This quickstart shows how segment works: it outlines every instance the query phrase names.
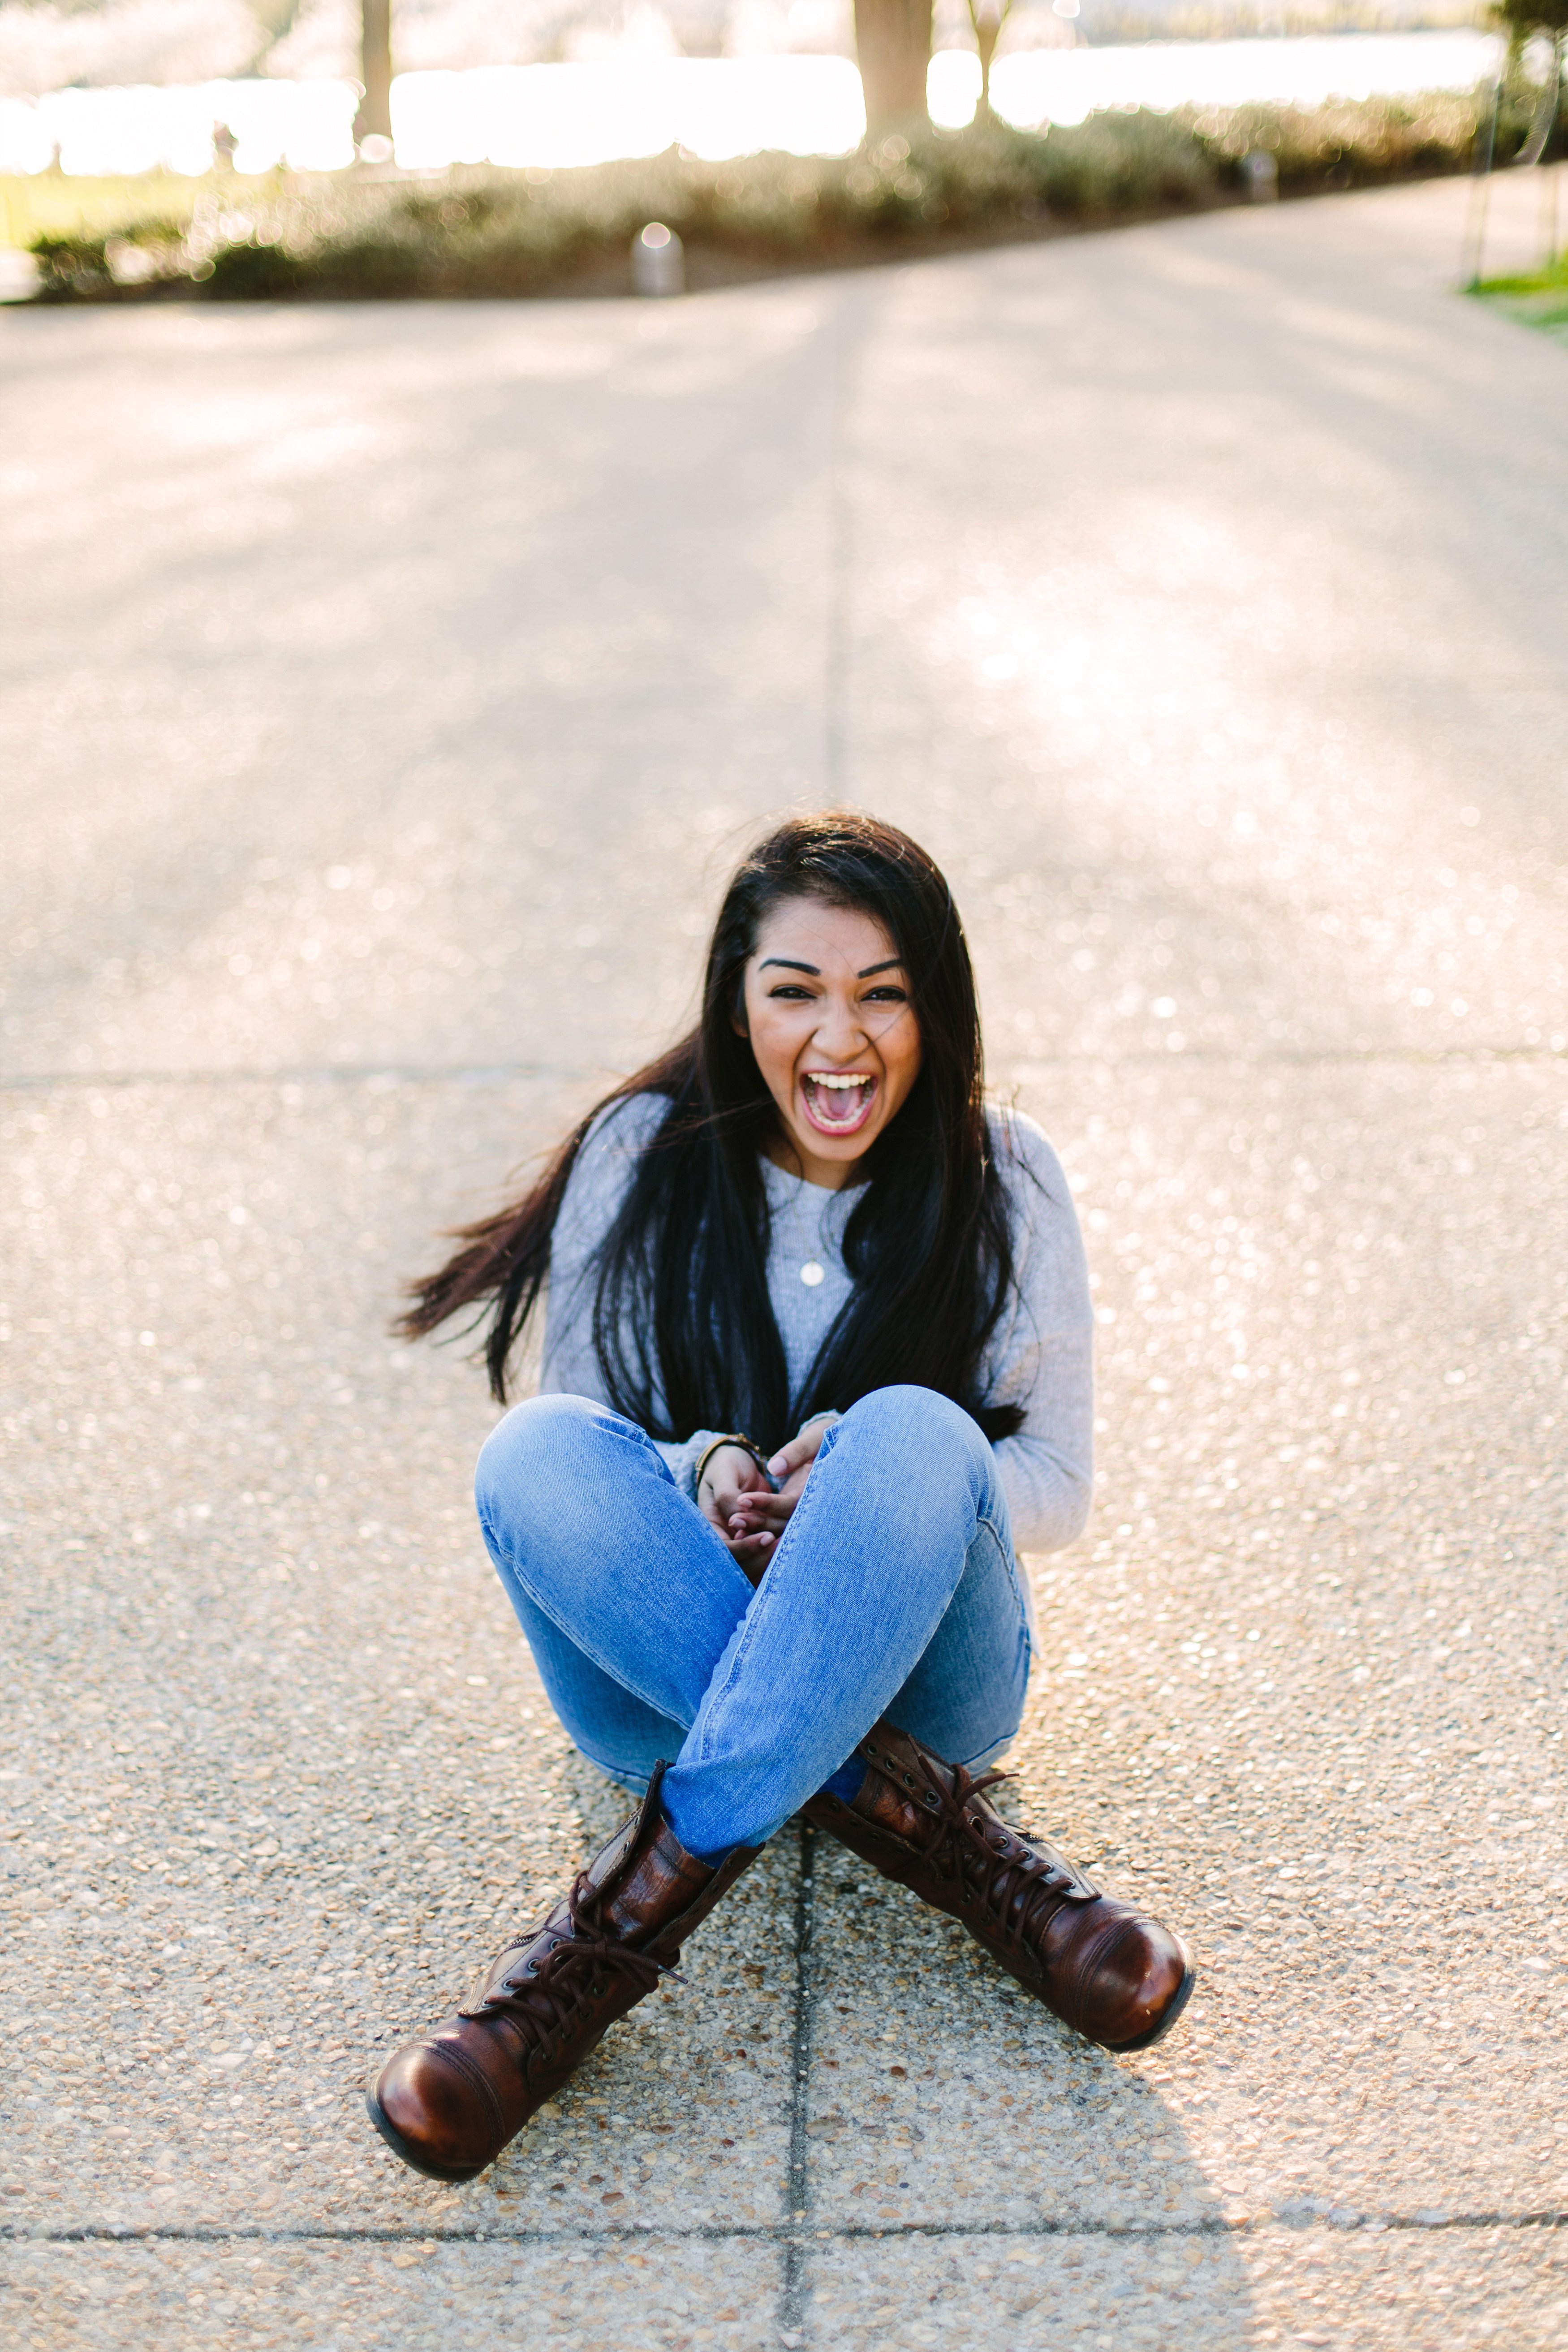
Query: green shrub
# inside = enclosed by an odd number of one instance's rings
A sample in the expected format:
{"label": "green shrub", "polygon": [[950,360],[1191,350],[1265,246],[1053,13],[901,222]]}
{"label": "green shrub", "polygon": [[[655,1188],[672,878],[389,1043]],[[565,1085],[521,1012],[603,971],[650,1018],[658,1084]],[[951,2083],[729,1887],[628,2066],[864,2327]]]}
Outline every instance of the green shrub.
{"label": "green shrub", "polygon": [[180,224],[150,217],[107,234],[45,234],[35,238],[30,248],[38,265],[40,295],[51,300],[102,300],[177,281],[185,275],[184,233]]}
{"label": "green shrub", "polygon": [[1186,113],[1108,112],[1040,136],[992,126],[893,139],[844,160],[765,154],[710,164],[671,152],[655,158],[547,173],[460,168],[437,179],[368,180],[355,174],[244,184],[200,199],[186,224],[150,218],[107,236],[42,236],[34,242],[45,301],[130,299],[174,291],[230,299],[531,294],[590,273],[625,272],[631,236],[650,218],[665,221],[690,248],[760,264],[852,258],[968,236],[1026,235],[1059,224],[1099,223],[1226,202],[1240,184],[1242,159],[1258,147],[1274,153],[1284,191],[1363,184],[1465,168],[1476,132],[1476,100],[1439,94],[1425,99]]}
{"label": "green shrub", "polygon": [[106,296],[114,290],[107,262],[104,237],[86,235],[43,235],[35,239],[30,248],[37,264],[40,298],[49,300],[68,300]]}
{"label": "green shrub", "polygon": [[[1368,186],[1402,179],[1436,176],[1469,168],[1478,121],[1478,94],[1435,92],[1417,97],[1329,101],[1312,108],[1251,106],[1189,114],[1194,133],[1229,181],[1237,175],[1241,160],[1249,151],[1263,150],[1275,155],[1283,193]],[[1518,106],[1510,106],[1500,123],[1498,161],[1507,162],[1524,135],[1527,117]]]}

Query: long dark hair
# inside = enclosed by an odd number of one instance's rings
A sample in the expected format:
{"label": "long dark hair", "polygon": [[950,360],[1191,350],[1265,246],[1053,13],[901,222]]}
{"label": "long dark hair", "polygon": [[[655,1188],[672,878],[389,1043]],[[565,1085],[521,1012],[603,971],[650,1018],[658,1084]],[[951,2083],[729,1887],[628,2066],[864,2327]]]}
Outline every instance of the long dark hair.
{"label": "long dark hair", "polygon": [[[690,1034],[604,1098],[568,1138],[523,1198],[455,1234],[463,1245],[441,1270],[413,1285],[399,1330],[413,1339],[472,1308],[468,1329],[489,1319],[483,1351],[494,1397],[506,1401],[509,1362],[547,1280],[552,1235],[574,1163],[595,1118],[632,1096],[664,1097],[668,1109],[637,1157],[623,1202],[598,1254],[594,1335],[607,1400],[657,1437],[681,1439],[699,1427],[747,1428],[764,1444],[781,1444],[805,1418],[895,1382],[925,1385],[965,1406],[991,1439],[1012,1433],[1024,1417],[1018,1406],[987,1404],[982,1392],[982,1359],[1012,1288],[1013,1261],[1005,1194],[988,1147],[978,1009],[970,956],[949,887],[931,858],[906,835],[865,815],[832,813],[792,818],[742,861],[725,893],[709,950],[700,1018]],[[921,1039],[922,1064],[908,1098],[868,1151],[842,1245],[854,1288],[794,1398],[766,1283],[769,1215],[761,1158],[778,1117],[745,1034],[737,1034],[745,969],[763,919],[781,902],[804,897],[863,912],[884,927],[905,966]]]}

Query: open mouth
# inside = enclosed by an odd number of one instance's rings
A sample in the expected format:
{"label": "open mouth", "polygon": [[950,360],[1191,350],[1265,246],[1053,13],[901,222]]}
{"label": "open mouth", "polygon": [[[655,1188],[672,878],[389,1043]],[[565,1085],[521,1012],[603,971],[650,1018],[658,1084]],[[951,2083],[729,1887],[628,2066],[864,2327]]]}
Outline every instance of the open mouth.
{"label": "open mouth", "polygon": [[877,1079],[868,1073],[834,1073],[818,1071],[803,1074],[801,1084],[806,1115],[811,1124],[821,1133],[840,1136],[851,1134],[863,1126],[869,1116],[877,1090]]}

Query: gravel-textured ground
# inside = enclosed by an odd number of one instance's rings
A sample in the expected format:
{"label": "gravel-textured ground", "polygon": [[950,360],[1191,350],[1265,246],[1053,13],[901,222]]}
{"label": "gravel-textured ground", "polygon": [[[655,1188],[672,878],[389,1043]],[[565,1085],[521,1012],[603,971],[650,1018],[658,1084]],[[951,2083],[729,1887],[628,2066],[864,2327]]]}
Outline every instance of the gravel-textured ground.
{"label": "gravel-textured ground", "polygon": [[[0,2346],[788,2346],[1554,2347],[1568,2330],[1563,1532],[1568,1287],[1568,481],[1561,352],[1447,291],[1465,192],[1440,186],[679,304],[0,319],[8,500],[0,1319],[8,1625],[0,1781],[7,2074],[0,2093]],[[1100,1502],[1088,1538],[1037,1570],[1044,1638],[1008,1804],[1191,1935],[1204,1981],[1171,2042],[1123,2062],[1076,2043],[940,1921],[831,1843],[786,1834],[559,2102],[480,2183],[447,2190],[404,2173],[363,2121],[364,2080],[616,1822],[622,1801],[566,1748],[481,1553],[467,1482],[490,1410],[457,1352],[394,1349],[384,1332],[397,1276],[684,1006],[717,874],[758,814],[837,790],[910,824],[949,864],[983,968],[995,1076],[1048,1126],[1080,1192],[1101,1314]]]}

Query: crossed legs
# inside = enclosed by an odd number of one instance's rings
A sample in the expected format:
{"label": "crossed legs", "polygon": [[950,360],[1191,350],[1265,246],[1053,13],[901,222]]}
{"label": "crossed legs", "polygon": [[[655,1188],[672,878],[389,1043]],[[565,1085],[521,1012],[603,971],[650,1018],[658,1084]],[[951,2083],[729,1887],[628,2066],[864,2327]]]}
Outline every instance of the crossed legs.
{"label": "crossed legs", "polygon": [[641,1430],[607,1409],[574,1397],[542,1397],[513,1409],[480,1454],[476,1493],[486,1542],[532,1650],[552,1704],[581,1750],[618,1780],[645,1789],[658,1759],[669,1760],[661,1802],[684,1846],[702,1855],[763,1843],[817,1790],[835,1780],[870,1726],[889,1712],[943,1754],[977,1768],[1009,1742],[1020,1718],[1030,1658],[1026,1621],[995,1459],[973,1421],[947,1399],[910,1386],[869,1394],[828,1431],[801,1500],[755,1591]]}

